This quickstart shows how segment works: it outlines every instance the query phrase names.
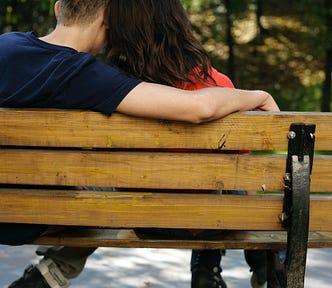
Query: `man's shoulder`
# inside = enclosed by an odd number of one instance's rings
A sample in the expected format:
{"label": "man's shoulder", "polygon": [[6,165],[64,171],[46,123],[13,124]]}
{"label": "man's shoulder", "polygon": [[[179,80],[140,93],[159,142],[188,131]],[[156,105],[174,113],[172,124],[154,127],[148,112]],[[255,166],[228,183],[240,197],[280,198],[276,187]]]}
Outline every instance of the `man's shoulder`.
{"label": "man's shoulder", "polygon": [[21,43],[26,43],[27,40],[31,37],[32,37],[32,33],[26,32],[8,32],[0,35],[0,45],[11,46],[15,47]]}
{"label": "man's shoulder", "polygon": [[7,33],[0,34],[0,39],[11,39],[24,38],[29,37],[27,36],[31,34],[32,33],[26,32],[5,32]]}

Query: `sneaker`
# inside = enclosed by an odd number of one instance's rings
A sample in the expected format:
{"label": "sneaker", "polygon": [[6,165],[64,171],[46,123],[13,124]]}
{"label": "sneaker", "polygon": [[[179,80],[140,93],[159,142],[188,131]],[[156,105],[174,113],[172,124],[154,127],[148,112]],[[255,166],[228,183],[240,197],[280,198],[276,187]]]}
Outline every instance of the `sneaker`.
{"label": "sneaker", "polygon": [[51,288],[41,274],[38,269],[33,265],[31,265],[25,269],[23,276],[8,286],[6,287],[11,288]]}
{"label": "sneaker", "polygon": [[191,260],[191,267],[192,277],[191,288],[227,288],[226,284],[221,275],[222,270],[220,266],[220,262],[222,257],[222,251],[218,250],[193,250]]}
{"label": "sneaker", "polygon": [[43,259],[36,265],[30,265],[24,272],[23,276],[8,286],[8,288],[69,288],[70,282],[64,277],[59,269],[55,263],[50,259]]}

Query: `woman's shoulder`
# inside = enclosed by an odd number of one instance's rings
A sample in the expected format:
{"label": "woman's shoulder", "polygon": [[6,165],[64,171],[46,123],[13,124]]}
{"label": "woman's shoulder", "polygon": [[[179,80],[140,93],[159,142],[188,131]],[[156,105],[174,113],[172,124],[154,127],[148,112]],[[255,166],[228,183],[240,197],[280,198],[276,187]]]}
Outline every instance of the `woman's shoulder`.
{"label": "woman's shoulder", "polygon": [[[209,76],[213,79],[207,79],[205,80],[204,74],[202,70],[202,67],[196,67],[193,72],[188,77],[191,82],[192,80],[192,83],[184,83],[184,85],[180,85],[182,89],[191,90],[196,90],[204,88],[217,86],[221,87],[225,87],[234,88],[234,85],[231,80],[228,76],[220,72],[216,69],[214,67],[210,67],[209,70]],[[196,76],[198,75],[202,75],[202,76],[201,80]]]}

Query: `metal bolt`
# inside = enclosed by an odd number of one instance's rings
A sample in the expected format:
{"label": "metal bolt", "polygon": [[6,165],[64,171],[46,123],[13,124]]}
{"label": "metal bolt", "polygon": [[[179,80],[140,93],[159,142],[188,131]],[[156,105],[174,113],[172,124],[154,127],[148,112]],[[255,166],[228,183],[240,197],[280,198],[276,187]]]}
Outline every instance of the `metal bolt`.
{"label": "metal bolt", "polygon": [[284,176],[284,180],[286,181],[290,181],[291,180],[291,176],[290,173],[285,173]]}
{"label": "metal bolt", "polygon": [[288,215],[287,214],[283,212],[284,213],[279,214],[279,218],[283,223],[288,217]]}
{"label": "metal bolt", "polygon": [[296,133],[293,131],[289,131],[288,135],[288,139],[294,139],[296,137]]}

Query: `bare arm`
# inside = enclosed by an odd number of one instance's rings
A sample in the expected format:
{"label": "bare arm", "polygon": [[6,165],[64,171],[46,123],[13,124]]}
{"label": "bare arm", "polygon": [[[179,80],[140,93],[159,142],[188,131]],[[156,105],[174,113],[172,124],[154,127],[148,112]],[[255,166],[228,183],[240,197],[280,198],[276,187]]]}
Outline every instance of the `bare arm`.
{"label": "bare arm", "polygon": [[209,121],[221,118],[231,113],[239,111],[259,110],[270,111],[278,111],[280,110],[270,94],[266,92],[257,90],[244,90],[229,88],[215,87],[192,91],[184,90],[157,84],[141,83],[130,92],[118,106],[117,111],[126,114],[145,117],[193,122],[198,123]]}

